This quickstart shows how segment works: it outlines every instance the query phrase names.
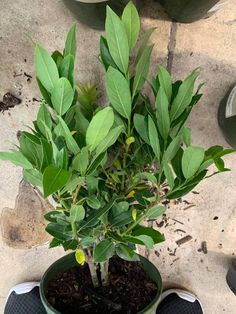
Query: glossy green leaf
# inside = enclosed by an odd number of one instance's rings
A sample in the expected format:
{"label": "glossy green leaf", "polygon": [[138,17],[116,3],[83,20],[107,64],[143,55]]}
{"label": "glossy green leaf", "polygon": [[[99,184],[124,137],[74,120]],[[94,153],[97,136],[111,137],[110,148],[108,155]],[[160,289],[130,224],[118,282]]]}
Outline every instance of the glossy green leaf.
{"label": "glossy green leaf", "polygon": [[168,103],[170,103],[172,94],[172,82],[171,77],[169,73],[163,66],[159,65],[158,66],[158,71],[159,69],[158,77],[160,85],[163,89],[168,100]]}
{"label": "glossy green leaf", "polygon": [[124,128],[123,126],[118,126],[110,130],[110,132],[108,134],[98,146],[97,145],[96,152],[96,156],[100,155],[102,153],[108,149],[111,146],[115,143],[118,138],[120,134]]}
{"label": "glossy green leaf", "polygon": [[151,239],[153,238],[147,235],[145,235],[141,234],[143,235],[131,236],[126,236],[124,239],[129,242],[141,245],[145,245],[148,249],[153,249],[154,243],[153,239]]}
{"label": "glossy green leaf", "polygon": [[70,172],[60,168],[54,166],[50,166],[46,168],[43,174],[43,186],[44,196],[45,198],[63,188],[71,177],[71,173]]}
{"label": "glossy green leaf", "polygon": [[50,54],[42,47],[38,45],[37,45],[35,49],[35,63],[36,75],[39,80],[46,89],[47,91],[51,92],[55,84],[59,78],[59,74],[58,71],[57,66]]}
{"label": "glossy green leaf", "polygon": [[46,104],[42,103],[40,106],[37,116],[37,125],[39,129],[46,138],[48,138],[49,134],[48,133],[48,129],[51,130],[52,126],[52,121],[51,116],[47,107]]}
{"label": "glossy green leaf", "polygon": [[83,147],[79,153],[73,158],[72,165],[72,169],[77,171],[80,172],[82,176],[85,175],[87,167],[88,167],[89,161],[89,153],[87,147]]}
{"label": "glossy green leaf", "polygon": [[123,12],[122,17],[122,21],[124,24],[126,32],[128,39],[129,46],[130,50],[134,47],[137,41],[139,35],[140,27],[140,20],[139,15],[136,8],[134,4],[130,1],[126,6]]}
{"label": "glossy green leaf", "polygon": [[186,127],[185,126],[182,130],[183,141],[184,143],[187,147],[191,145],[191,129]]}
{"label": "glossy green leaf", "polygon": [[172,170],[170,166],[168,165],[170,164],[164,164],[163,169],[165,176],[170,187],[173,188],[174,186],[174,178]]}
{"label": "glossy green leaf", "polygon": [[74,97],[74,92],[69,81],[65,78],[63,77],[58,80],[55,84],[53,90],[52,88],[51,98],[53,106],[57,113],[61,116],[65,114],[67,112],[71,105]]}
{"label": "glossy green leaf", "polygon": [[66,142],[66,144],[69,150],[75,155],[80,151],[80,149],[77,143],[73,137],[70,130],[69,129],[65,122],[62,118],[58,116],[60,128],[60,135],[64,137]]}
{"label": "glossy green leaf", "polygon": [[149,29],[148,29],[144,35],[139,49],[137,55],[135,62],[135,64],[137,64],[146,47],[147,47],[148,41],[150,37],[156,28],[151,28]]}
{"label": "glossy green leaf", "polygon": [[106,240],[103,240],[95,246],[94,250],[93,255],[94,262],[98,263],[107,261],[107,260],[113,256],[115,251],[115,247],[112,241],[108,239],[104,239]]}
{"label": "glossy green leaf", "polygon": [[81,205],[72,205],[71,209],[70,210],[70,215],[71,223],[75,223],[80,221],[84,219],[85,215],[85,210],[83,206]]}
{"label": "glossy green leaf", "polygon": [[114,122],[114,115],[113,111],[111,107],[106,107],[98,112],[92,119],[88,127],[86,134],[86,143],[90,151],[93,151],[102,141],[108,134]]}
{"label": "glossy green leaf", "polygon": [[154,206],[150,208],[146,211],[145,216],[150,219],[155,219],[162,215],[166,211],[166,207],[162,205],[154,205]]}
{"label": "glossy green leaf", "polygon": [[99,209],[101,206],[101,204],[97,197],[93,195],[89,196],[86,200],[86,201],[89,207],[93,208],[94,209]]}
{"label": "glossy green leaf", "polygon": [[157,184],[157,178],[155,177],[156,176],[148,172],[143,172],[138,174],[137,174],[134,179],[138,178],[136,179],[141,180],[148,180],[148,181],[153,183],[156,184]]}
{"label": "glossy green leaf", "polygon": [[8,152],[0,152],[0,160],[5,160],[9,161],[15,165],[18,166],[22,167],[24,169],[32,169],[33,167],[31,163],[28,160],[20,151],[12,150]]}
{"label": "glossy green leaf", "polygon": [[34,169],[24,169],[23,172],[23,176],[25,180],[34,186],[41,187],[42,187],[42,175],[38,170]]}
{"label": "glossy green leaf", "polygon": [[101,60],[106,70],[108,70],[109,66],[111,66],[116,69],[118,69],[118,68],[115,63],[109,51],[108,44],[107,45],[107,41],[102,35],[100,38],[100,54]]}
{"label": "glossy green leaf", "polygon": [[165,241],[165,237],[159,232],[156,230],[152,228],[139,225],[132,231],[132,236],[145,235],[146,235],[152,238],[155,245],[156,244]]}
{"label": "glossy green leaf", "polygon": [[117,70],[111,67],[109,67],[108,72],[107,70],[105,84],[106,90],[109,100],[116,111],[123,117],[129,120],[130,119],[131,111],[131,96],[128,82],[127,81],[123,75]]}
{"label": "glossy green leaf", "polygon": [[61,63],[63,59],[63,55],[57,50],[55,51],[51,54],[51,56],[55,62],[58,68],[60,67],[60,63]]}
{"label": "glossy green leaf", "polygon": [[140,114],[135,113],[134,116],[134,126],[140,137],[148,144],[150,144],[148,132],[148,124],[144,116]]}
{"label": "glossy green leaf", "polygon": [[182,159],[182,170],[185,178],[188,179],[192,177],[198,170],[204,159],[204,149],[200,147],[190,146],[184,151]]}
{"label": "glossy green leaf", "polygon": [[77,187],[83,185],[85,183],[85,179],[84,177],[80,177],[77,175],[75,175],[71,177],[70,178],[63,189],[61,190],[61,194],[66,193],[64,192],[68,192],[70,193],[74,192]]}
{"label": "glossy green leaf", "polygon": [[160,146],[158,134],[155,124],[151,117],[152,116],[148,116],[148,126],[149,138],[150,144],[152,148],[155,155],[160,162]]}
{"label": "glossy green leaf", "polygon": [[115,201],[118,198],[114,197],[104,206],[104,207],[98,210],[97,210],[90,215],[87,219],[87,220],[81,223],[80,230],[84,229],[90,226],[93,226],[95,222],[96,224],[100,218],[108,212],[113,205]]}
{"label": "glossy green leaf", "polygon": [[46,231],[55,238],[62,241],[67,241],[71,239],[72,239],[72,232],[67,230],[67,225],[65,224],[53,223],[49,223],[46,228]]}
{"label": "glossy green leaf", "polygon": [[38,78],[36,76],[36,79],[38,86],[39,89],[44,101],[50,106],[52,106],[50,94],[47,90],[42,84]]}
{"label": "glossy green leaf", "polygon": [[74,88],[74,83],[75,85],[74,78],[74,57],[70,54],[65,57],[64,58],[61,63],[59,68],[60,76],[68,79],[72,87]]}
{"label": "glossy green leaf", "polygon": [[163,155],[163,163],[167,163],[171,161],[175,156],[179,149],[181,144],[181,138],[182,137],[178,136],[174,138],[168,146],[166,150]]}
{"label": "glossy green leaf", "polygon": [[115,14],[109,6],[107,6],[107,15],[105,25],[106,37],[110,53],[113,59],[118,67],[125,75],[128,69],[129,55],[129,47],[128,40],[126,32],[125,27],[118,16]]}
{"label": "glossy green leaf", "polygon": [[168,106],[169,106],[169,102],[164,90],[162,86],[161,85],[157,94],[156,101],[156,113],[157,125],[160,133],[163,139],[166,140],[168,137],[170,129],[170,120]]}
{"label": "glossy green leaf", "polygon": [[119,243],[116,247],[116,254],[121,258],[128,261],[138,261],[140,260],[138,254],[126,245]]}
{"label": "glossy green leaf", "polygon": [[41,169],[41,172],[43,172],[46,167],[52,164],[53,152],[52,146],[44,139],[40,139],[42,151]]}
{"label": "glossy green leaf", "polygon": [[76,54],[76,24],[73,24],[69,31],[67,35],[66,41],[65,43],[64,56],[66,56],[70,54],[75,58]]}
{"label": "glossy green leaf", "polygon": [[107,159],[107,153],[105,152],[99,155],[94,157],[94,158],[91,162],[89,166],[87,171],[87,175],[90,175],[94,173],[98,168],[99,167],[102,165],[104,165]]}
{"label": "glossy green leaf", "polygon": [[170,116],[172,121],[179,117],[183,112],[189,105],[191,101],[193,96],[193,92],[194,84],[196,80],[200,73],[196,70],[194,70],[191,75],[186,78],[180,86],[177,95],[174,100],[171,107]]}
{"label": "glossy green leaf", "polygon": [[66,147],[64,147],[59,151],[57,152],[56,157],[56,166],[59,166],[57,167],[62,168],[66,170],[68,166],[68,155]]}
{"label": "glossy green leaf", "polygon": [[132,95],[133,97],[141,90],[147,77],[149,71],[151,54],[153,49],[154,45],[152,45],[145,48],[136,66],[136,73],[134,78]]}

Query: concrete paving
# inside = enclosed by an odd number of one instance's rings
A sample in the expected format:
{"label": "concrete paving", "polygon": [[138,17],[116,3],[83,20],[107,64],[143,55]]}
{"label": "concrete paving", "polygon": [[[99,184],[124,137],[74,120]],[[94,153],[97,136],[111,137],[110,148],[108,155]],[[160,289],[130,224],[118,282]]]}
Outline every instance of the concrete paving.
{"label": "concrete paving", "polygon": [[[235,229],[236,223],[235,213],[236,203],[236,177],[235,156],[227,156],[227,165],[232,171],[206,180],[195,190],[201,194],[191,194],[186,198],[184,203],[172,205],[167,214],[166,222],[159,229],[165,233],[167,241],[159,246],[148,256],[159,268],[166,286],[181,285],[191,290],[201,298],[206,314],[217,313],[235,314],[236,299],[225,283],[225,276],[229,262],[236,253]],[[158,62],[169,66],[175,78],[183,78],[194,68],[201,66],[201,80],[205,81],[204,96],[199,106],[195,108],[190,120],[194,143],[206,146],[217,144],[226,145],[217,126],[216,114],[219,102],[231,85],[236,82],[236,2],[232,0],[220,11],[209,19],[199,21],[188,25],[171,23],[159,5],[148,0],[142,12],[142,31],[150,27],[158,28],[150,40],[156,44],[152,62],[152,73]],[[38,106],[37,100],[39,96],[34,78],[33,57],[33,47],[24,34],[29,34],[48,49],[62,48],[67,30],[75,19],[60,0],[37,0],[33,1],[21,0],[1,0],[0,25],[0,97],[9,91],[22,99],[22,104],[0,114],[0,150],[10,149],[12,143],[17,143],[16,131],[21,130],[35,118]],[[43,237],[39,237],[38,242],[21,248],[9,244],[3,236],[0,240],[0,313],[2,313],[6,295],[11,286],[22,281],[38,279],[49,265],[60,256],[65,253],[61,250],[48,250]],[[81,82],[100,82],[103,76],[103,70],[98,61],[99,37],[101,33],[78,23],[78,36],[77,80]],[[22,177],[21,170],[7,163],[0,163],[0,190],[1,210],[4,214],[4,208],[16,209],[15,203]],[[174,242],[187,235],[192,236],[191,240],[179,246]],[[202,242],[206,243],[202,252]],[[27,75],[33,76],[31,80]],[[42,206],[42,212],[46,208]]]}

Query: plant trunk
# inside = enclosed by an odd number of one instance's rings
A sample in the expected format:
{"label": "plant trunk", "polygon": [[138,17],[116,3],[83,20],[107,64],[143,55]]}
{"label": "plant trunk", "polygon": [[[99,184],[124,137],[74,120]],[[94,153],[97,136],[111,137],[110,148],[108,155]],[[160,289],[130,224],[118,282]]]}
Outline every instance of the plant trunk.
{"label": "plant trunk", "polygon": [[103,286],[107,286],[109,283],[108,269],[109,265],[109,260],[105,262],[101,263],[94,263],[92,258],[92,254],[91,250],[87,249],[88,250],[85,250],[86,257],[86,261],[89,267],[91,277],[93,284],[94,287],[97,287],[101,285]]}

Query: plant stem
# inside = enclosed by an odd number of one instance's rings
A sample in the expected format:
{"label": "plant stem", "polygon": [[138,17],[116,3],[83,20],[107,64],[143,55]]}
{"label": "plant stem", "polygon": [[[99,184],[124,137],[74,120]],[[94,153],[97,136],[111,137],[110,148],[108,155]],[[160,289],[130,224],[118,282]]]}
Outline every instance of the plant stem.
{"label": "plant stem", "polygon": [[103,263],[100,263],[100,267],[101,279],[102,286],[107,286],[109,283],[108,270],[109,264],[109,260]]}
{"label": "plant stem", "polygon": [[89,267],[91,277],[93,284],[94,287],[98,287],[99,286],[99,282],[97,274],[97,264],[93,262],[91,251],[88,249],[86,250],[85,251],[86,257],[86,261]]}

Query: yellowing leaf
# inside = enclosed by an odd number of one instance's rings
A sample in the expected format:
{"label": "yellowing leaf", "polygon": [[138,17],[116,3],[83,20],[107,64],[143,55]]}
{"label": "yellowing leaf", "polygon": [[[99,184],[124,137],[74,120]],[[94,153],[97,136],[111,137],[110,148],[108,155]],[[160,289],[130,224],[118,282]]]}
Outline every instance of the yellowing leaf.
{"label": "yellowing leaf", "polygon": [[135,191],[133,190],[129,192],[126,197],[129,198],[130,198],[134,197],[135,193]]}
{"label": "yellowing leaf", "polygon": [[132,217],[135,222],[137,218],[137,213],[136,209],[133,209],[132,212]]}
{"label": "yellowing leaf", "polygon": [[75,253],[75,257],[77,262],[79,263],[77,264],[83,265],[84,265],[84,264],[86,260],[84,252],[82,249],[77,249]]}

